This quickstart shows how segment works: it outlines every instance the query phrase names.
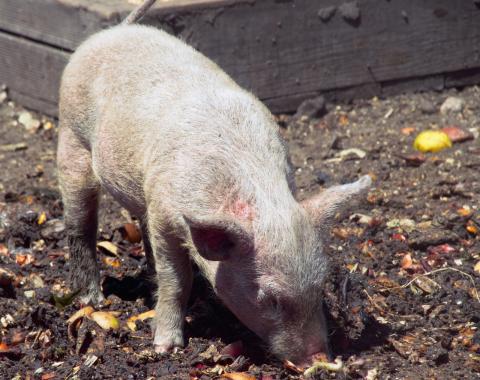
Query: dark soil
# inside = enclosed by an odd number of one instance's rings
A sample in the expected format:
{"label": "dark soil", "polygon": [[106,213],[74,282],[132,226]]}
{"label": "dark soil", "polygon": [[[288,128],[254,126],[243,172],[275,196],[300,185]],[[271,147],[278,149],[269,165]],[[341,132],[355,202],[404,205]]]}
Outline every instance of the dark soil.
{"label": "dark soil", "polygon": [[[354,181],[361,175],[370,174],[375,180],[374,186],[365,197],[337,216],[326,246],[332,261],[331,275],[325,290],[334,356],[342,358],[343,366],[339,372],[320,370],[315,377],[323,379],[470,379],[480,377],[480,220],[480,148],[478,134],[480,127],[480,90],[474,87],[458,92],[429,93],[359,101],[349,105],[327,106],[327,114],[321,118],[279,115],[280,130],[290,145],[300,199],[332,185]],[[263,379],[299,378],[299,374],[264,351],[261,342],[216,301],[206,284],[197,275],[186,324],[189,343],[185,349],[170,355],[159,355],[152,352],[149,321],[137,322],[137,331],[132,331],[125,325],[128,318],[151,309],[151,290],[144,274],[145,258],[140,244],[124,232],[125,224],[135,222],[107,195],[103,196],[99,240],[113,242],[118,249],[117,255],[99,248],[104,290],[109,299],[101,310],[119,312],[120,329],[104,330],[88,317],[68,325],[67,319],[82,307],[76,299],[67,299],[70,292],[65,281],[69,266],[62,212],[55,174],[56,127],[54,121],[35,115],[42,125],[28,128],[16,121],[24,110],[13,103],[0,103],[0,299],[0,377],[7,379],[75,379],[220,378],[225,371]],[[452,148],[418,157],[412,147],[415,136],[422,130],[453,125],[472,131],[474,139],[454,144]],[[464,110],[444,116],[439,112],[440,106],[449,95],[465,100]],[[15,148],[7,144],[26,143]]]}

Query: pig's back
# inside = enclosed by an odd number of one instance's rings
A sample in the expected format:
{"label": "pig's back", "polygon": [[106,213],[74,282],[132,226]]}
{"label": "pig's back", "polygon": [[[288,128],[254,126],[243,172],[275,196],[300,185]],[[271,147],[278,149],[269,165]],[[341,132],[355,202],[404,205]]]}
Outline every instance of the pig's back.
{"label": "pig's back", "polygon": [[[122,120],[126,121],[143,111],[142,118],[157,117],[160,112],[159,106],[166,109],[194,92],[206,91],[208,87],[223,85],[236,86],[233,81],[211,61],[180,40],[160,30],[150,27],[135,25],[121,25],[95,34],[83,43],[72,56],[64,72],[60,93],[60,115],[67,113],[82,117],[77,122],[79,132],[87,141],[91,141],[94,128],[115,115],[122,115]],[[158,107],[153,111],[153,103]]]}
{"label": "pig's back", "polygon": [[[265,172],[284,178],[287,170],[286,153],[278,134],[278,129],[269,111],[252,95],[242,89],[214,63],[178,39],[154,28],[142,26],[119,26],[96,34],[78,48],[67,67],[62,80],[60,114],[64,119],[75,118],[70,124],[91,149],[96,172],[100,178],[112,177],[110,173],[122,173],[116,176],[117,183],[103,185],[118,188],[135,186],[148,180],[142,177],[148,170],[158,181],[159,177],[177,194],[183,188],[205,187],[219,176],[229,176],[235,171],[237,177],[247,174],[253,178],[257,169],[261,169],[258,176],[263,178]],[[201,188],[195,193],[203,193]]]}

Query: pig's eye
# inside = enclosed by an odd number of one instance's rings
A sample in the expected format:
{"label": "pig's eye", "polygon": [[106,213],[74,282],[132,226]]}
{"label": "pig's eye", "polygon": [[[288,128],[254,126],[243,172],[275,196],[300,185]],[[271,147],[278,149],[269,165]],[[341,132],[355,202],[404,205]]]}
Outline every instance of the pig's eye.
{"label": "pig's eye", "polygon": [[259,294],[259,302],[262,306],[268,310],[270,310],[276,312],[280,312],[281,310],[281,303],[280,299],[276,296],[275,295],[267,294],[262,291]]}
{"label": "pig's eye", "polygon": [[270,296],[269,305],[271,309],[276,311],[277,312],[281,312],[282,308],[282,305],[280,299],[276,297],[271,297]]}
{"label": "pig's eye", "polygon": [[270,310],[276,314],[282,314],[284,311],[284,304],[281,298],[276,296],[272,296],[270,297],[269,297],[267,302],[267,306]]}

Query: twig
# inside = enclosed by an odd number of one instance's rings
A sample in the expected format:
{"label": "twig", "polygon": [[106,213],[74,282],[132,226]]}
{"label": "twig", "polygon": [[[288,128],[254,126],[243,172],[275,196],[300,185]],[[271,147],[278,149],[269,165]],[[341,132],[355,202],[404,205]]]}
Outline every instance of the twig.
{"label": "twig", "polygon": [[444,267],[446,268],[442,268],[436,269],[426,273],[417,275],[413,279],[402,285],[394,287],[386,288],[387,289],[394,289],[405,288],[409,286],[417,280],[418,278],[423,277],[427,277],[437,273],[450,270],[451,271],[457,272],[465,276],[469,279],[473,286],[474,299],[475,298],[480,304],[480,298],[478,290],[477,290],[474,278],[469,274],[462,271],[458,269],[450,267]]}

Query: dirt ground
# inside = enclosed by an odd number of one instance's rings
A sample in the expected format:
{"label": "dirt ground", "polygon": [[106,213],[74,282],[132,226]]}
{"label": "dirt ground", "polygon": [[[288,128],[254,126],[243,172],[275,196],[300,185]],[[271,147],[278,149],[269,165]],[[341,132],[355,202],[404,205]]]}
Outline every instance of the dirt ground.
{"label": "dirt ground", "polygon": [[[353,181],[363,174],[370,174],[375,179],[374,186],[364,198],[336,218],[326,247],[332,262],[332,271],[325,292],[334,357],[340,358],[332,368],[319,370],[314,377],[320,379],[480,379],[480,175],[480,87],[471,87],[459,92],[455,90],[358,101],[347,105],[327,105],[327,112],[320,118],[278,116],[281,131],[290,146],[300,199],[331,185]],[[56,121],[34,114],[32,120],[24,109],[5,100],[0,107],[0,378],[5,379],[205,379],[226,377],[233,379],[294,379],[302,376],[294,368],[271,357],[257,338],[240,324],[215,298],[200,277],[196,278],[186,323],[189,342],[186,348],[170,355],[154,354],[151,345],[151,331],[147,319],[136,322],[136,332],[127,326],[128,319],[151,309],[151,291],[143,273],[145,259],[132,219],[106,194],[102,200],[99,258],[101,263],[104,291],[109,300],[102,310],[120,321],[119,328],[103,329],[91,314],[70,323],[66,321],[81,307],[65,283],[68,271],[68,253],[55,174]],[[412,147],[415,136],[422,130],[456,126],[468,132],[468,141],[455,143],[451,148],[419,156]],[[447,114],[440,113],[440,107],[449,95],[463,99],[461,107]]]}

